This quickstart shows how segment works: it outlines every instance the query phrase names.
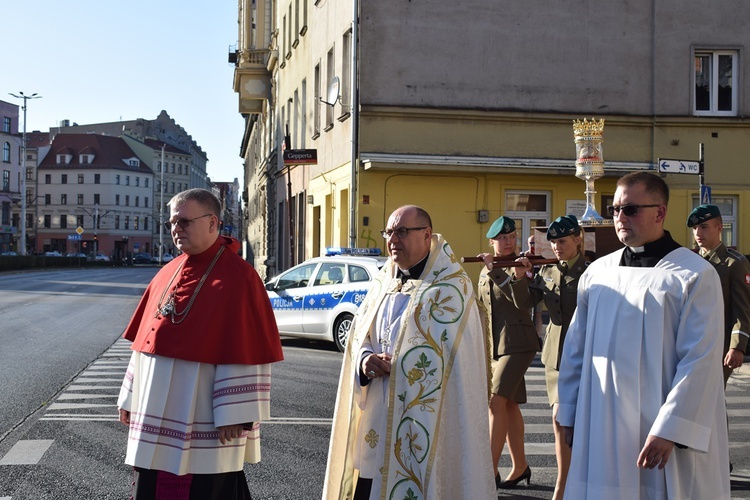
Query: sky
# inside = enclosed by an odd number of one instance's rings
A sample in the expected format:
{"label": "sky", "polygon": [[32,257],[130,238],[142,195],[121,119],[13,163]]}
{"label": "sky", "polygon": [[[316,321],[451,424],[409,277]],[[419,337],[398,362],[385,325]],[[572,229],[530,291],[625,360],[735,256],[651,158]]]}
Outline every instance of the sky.
{"label": "sky", "polygon": [[[227,62],[229,47],[237,43],[237,2],[226,0],[129,0],[125,2],[102,0],[40,0],[33,2],[17,0],[0,0],[3,40],[0,44],[0,99],[21,106],[22,100],[13,98],[9,93],[39,94],[43,98],[27,101],[27,131],[47,131],[65,119],[81,124],[112,122],[139,118],[155,119],[163,109],[187,131],[208,156],[208,174],[213,181],[243,180],[243,165],[239,154],[244,122],[238,111],[238,96],[233,90],[233,66]],[[19,109],[21,132],[24,112]]]}

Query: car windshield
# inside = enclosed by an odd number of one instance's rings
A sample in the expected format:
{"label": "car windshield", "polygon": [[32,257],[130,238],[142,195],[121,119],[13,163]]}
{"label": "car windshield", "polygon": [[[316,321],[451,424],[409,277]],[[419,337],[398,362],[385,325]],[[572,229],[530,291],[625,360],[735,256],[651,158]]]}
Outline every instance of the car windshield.
{"label": "car windshield", "polygon": [[317,264],[307,264],[293,269],[284,274],[281,275],[277,281],[276,288],[282,290],[307,286],[311,276]]}

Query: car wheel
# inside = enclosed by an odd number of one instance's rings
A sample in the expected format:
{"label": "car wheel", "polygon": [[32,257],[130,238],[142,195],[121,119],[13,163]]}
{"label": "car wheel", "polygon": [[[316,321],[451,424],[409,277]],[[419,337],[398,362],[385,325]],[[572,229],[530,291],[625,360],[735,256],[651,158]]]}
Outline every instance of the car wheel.
{"label": "car wheel", "polygon": [[345,349],[348,336],[352,323],[353,315],[349,313],[344,313],[338,317],[334,323],[333,332],[333,339],[339,351],[343,352]]}

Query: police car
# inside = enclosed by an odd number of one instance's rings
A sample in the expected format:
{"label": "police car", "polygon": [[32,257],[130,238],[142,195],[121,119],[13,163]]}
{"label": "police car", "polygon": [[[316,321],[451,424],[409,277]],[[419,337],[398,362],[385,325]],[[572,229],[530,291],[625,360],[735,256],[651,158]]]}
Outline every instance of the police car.
{"label": "police car", "polygon": [[280,334],[286,336],[333,341],[340,351],[344,350],[348,333],[353,317],[368,291],[375,276],[385,263],[386,258],[380,256],[380,249],[335,248],[326,249],[327,256],[312,258],[288,270],[266,283],[266,287],[274,312]]}

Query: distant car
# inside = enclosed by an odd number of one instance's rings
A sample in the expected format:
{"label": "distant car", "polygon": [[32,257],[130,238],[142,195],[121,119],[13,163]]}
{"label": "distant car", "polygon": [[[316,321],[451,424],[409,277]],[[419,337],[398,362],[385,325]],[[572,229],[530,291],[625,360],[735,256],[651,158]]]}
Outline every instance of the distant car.
{"label": "distant car", "polygon": [[151,259],[152,257],[150,254],[146,253],[138,253],[133,256],[133,264],[147,264],[151,263]]}
{"label": "distant car", "polygon": [[[162,262],[164,263],[169,262],[175,258],[170,254],[163,254],[162,257]],[[154,263],[159,263],[159,258],[158,254],[157,254],[152,257],[151,262]]]}
{"label": "distant car", "polygon": [[18,254],[14,251],[8,251],[0,253],[0,256],[17,256]]}
{"label": "distant car", "polygon": [[334,255],[312,258],[290,269],[269,281],[266,285],[267,292],[273,308],[280,334],[285,336],[333,341],[340,351],[344,350],[354,315],[371,287],[373,279],[385,263],[386,258],[377,256]]}
{"label": "distant car", "polygon": [[64,256],[68,257],[85,258],[87,258],[87,255],[83,253],[68,253]]}
{"label": "distant car", "polygon": [[110,260],[111,259],[107,256],[103,254],[99,253],[98,252],[95,256],[95,261],[100,261],[109,262]]}
{"label": "distant car", "polygon": [[58,251],[48,251],[43,254],[43,255],[47,257],[60,257],[63,255]]}

